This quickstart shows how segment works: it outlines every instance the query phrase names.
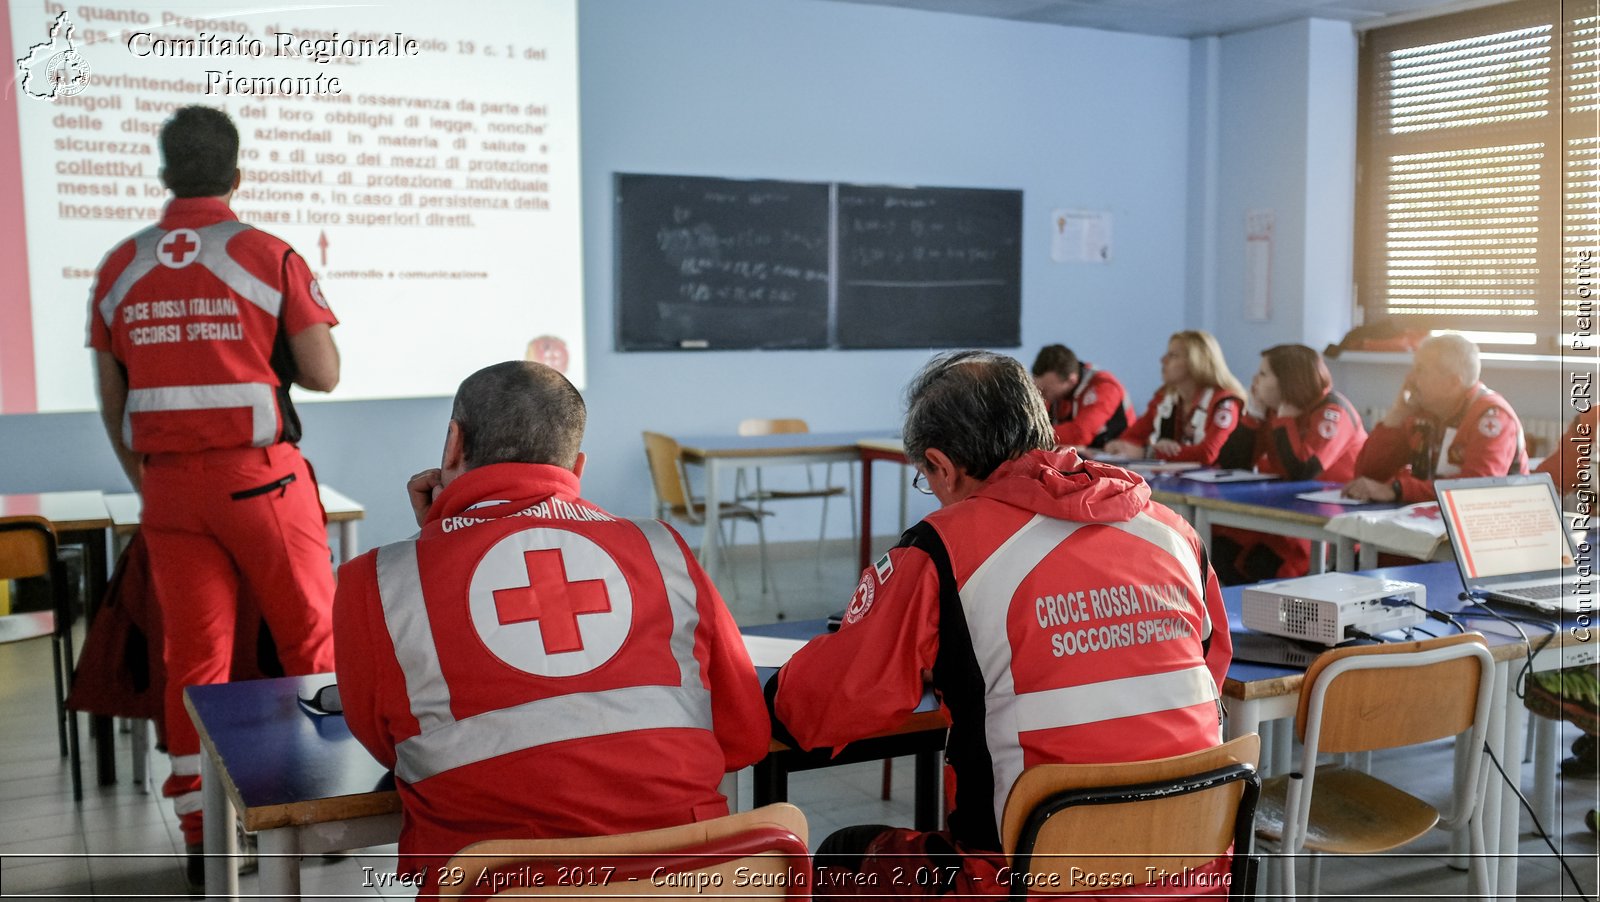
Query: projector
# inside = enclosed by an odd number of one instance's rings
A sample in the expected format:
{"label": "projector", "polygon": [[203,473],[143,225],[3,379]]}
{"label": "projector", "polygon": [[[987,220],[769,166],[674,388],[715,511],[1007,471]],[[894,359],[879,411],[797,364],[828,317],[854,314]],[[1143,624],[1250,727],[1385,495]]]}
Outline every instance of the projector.
{"label": "projector", "polygon": [[1425,587],[1419,583],[1339,573],[1324,574],[1260,584],[1244,589],[1242,596],[1242,625],[1252,630],[1332,646],[1354,637],[1352,630],[1372,635],[1421,624],[1425,613],[1406,602],[1425,607]]}

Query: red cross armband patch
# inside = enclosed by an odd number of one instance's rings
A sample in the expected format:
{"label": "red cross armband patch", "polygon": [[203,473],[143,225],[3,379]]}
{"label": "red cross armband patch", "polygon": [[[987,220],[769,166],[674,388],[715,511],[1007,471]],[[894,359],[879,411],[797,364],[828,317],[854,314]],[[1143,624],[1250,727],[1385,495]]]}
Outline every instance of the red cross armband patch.
{"label": "red cross armband patch", "polygon": [[1325,419],[1318,424],[1317,429],[1318,433],[1323,439],[1331,441],[1336,436],[1338,427],[1336,419]]}
{"label": "red cross armband patch", "polygon": [[1497,437],[1504,431],[1504,422],[1500,419],[1498,408],[1491,407],[1485,411],[1478,421],[1479,432],[1484,436],[1492,439]]}
{"label": "red cross armband patch", "polygon": [[1213,416],[1213,421],[1216,426],[1223,429],[1229,428],[1235,423],[1235,415],[1232,402],[1225,402],[1217,407],[1216,411]]}

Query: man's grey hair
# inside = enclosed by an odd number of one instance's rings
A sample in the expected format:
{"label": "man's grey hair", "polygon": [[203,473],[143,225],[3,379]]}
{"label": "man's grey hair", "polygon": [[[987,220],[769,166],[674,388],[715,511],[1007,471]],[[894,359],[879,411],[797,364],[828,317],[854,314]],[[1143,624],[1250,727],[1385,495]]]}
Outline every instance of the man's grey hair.
{"label": "man's grey hair", "polygon": [[1415,354],[1415,358],[1429,357],[1438,370],[1458,376],[1464,386],[1471,386],[1479,380],[1481,372],[1480,352],[1475,343],[1458,334],[1447,333],[1429,337],[1419,345]]}
{"label": "man's grey hair", "polygon": [[936,448],[974,479],[986,479],[1000,465],[1033,450],[1054,448],[1055,440],[1048,413],[1027,369],[1013,358],[979,349],[946,353],[930,361],[909,384],[903,436],[907,457],[917,466],[927,466],[926,450]]}
{"label": "man's grey hair", "polygon": [[463,434],[465,465],[469,469],[497,463],[550,464],[570,469],[575,465],[586,423],[586,406],[580,394],[560,372],[542,364],[523,361],[508,361],[483,368],[465,379],[456,393],[451,417]]}

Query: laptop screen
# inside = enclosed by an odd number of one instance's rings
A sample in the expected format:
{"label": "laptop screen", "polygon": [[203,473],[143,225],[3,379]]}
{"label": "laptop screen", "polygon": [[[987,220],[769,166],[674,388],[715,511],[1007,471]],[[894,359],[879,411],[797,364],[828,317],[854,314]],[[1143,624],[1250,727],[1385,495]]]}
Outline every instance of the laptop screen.
{"label": "laptop screen", "polygon": [[1563,520],[1547,480],[1527,480],[1508,484],[1453,487],[1438,486],[1441,512],[1446,519],[1456,548],[1458,561],[1468,581],[1505,576],[1546,573],[1573,566],[1570,546],[1564,531]]}

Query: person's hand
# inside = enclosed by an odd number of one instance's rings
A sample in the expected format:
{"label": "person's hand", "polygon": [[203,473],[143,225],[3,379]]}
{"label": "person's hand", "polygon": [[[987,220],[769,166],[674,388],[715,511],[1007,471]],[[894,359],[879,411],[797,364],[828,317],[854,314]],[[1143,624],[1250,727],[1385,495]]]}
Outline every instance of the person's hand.
{"label": "person's hand", "polygon": [[1391,428],[1398,428],[1402,426],[1407,418],[1418,412],[1417,406],[1414,400],[1415,392],[1409,376],[1401,387],[1393,404],[1389,407],[1382,420],[1382,424]]}
{"label": "person's hand", "polygon": [[1350,482],[1343,488],[1342,493],[1345,497],[1363,501],[1382,502],[1392,502],[1398,500],[1392,484],[1382,482],[1366,477],[1358,477]]}
{"label": "person's hand", "polygon": [[1143,456],[1143,448],[1131,442],[1120,440],[1113,440],[1105,446],[1104,453],[1115,456],[1135,458]]}
{"label": "person's hand", "polygon": [[1178,442],[1172,439],[1161,439],[1155,443],[1152,449],[1155,456],[1160,457],[1171,457],[1181,453],[1183,446]]}
{"label": "person's hand", "polygon": [[428,511],[432,503],[442,489],[442,474],[440,468],[431,468],[418,473],[408,480],[407,490],[417,523],[419,527],[423,525]]}

